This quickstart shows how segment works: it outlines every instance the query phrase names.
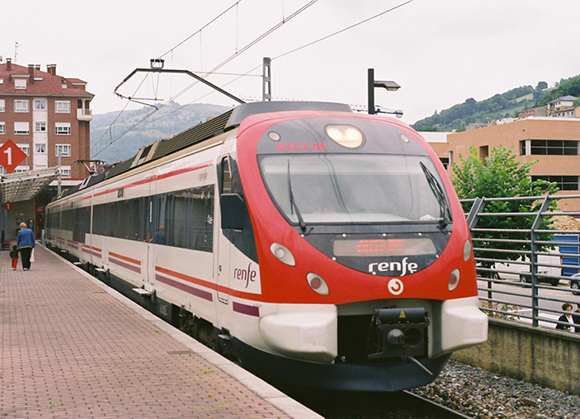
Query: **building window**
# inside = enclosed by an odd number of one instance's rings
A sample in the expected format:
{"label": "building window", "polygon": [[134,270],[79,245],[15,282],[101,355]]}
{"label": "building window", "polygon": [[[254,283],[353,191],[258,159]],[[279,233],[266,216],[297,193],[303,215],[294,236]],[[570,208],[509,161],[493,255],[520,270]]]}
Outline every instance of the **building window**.
{"label": "building window", "polygon": [[14,83],[15,89],[26,89],[27,84],[26,79],[14,79]]}
{"label": "building window", "polygon": [[27,135],[30,133],[29,128],[29,122],[15,122],[14,125],[14,134],[17,135]]}
{"label": "building window", "polygon": [[62,177],[66,178],[70,178],[71,176],[71,167],[69,166],[60,166],[59,170]]}
{"label": "building window", "polygon": [[548,155],[573,156],[580,155],[579,148],[580,141],[570,140],[524,140],[520,142],[520,155]]}
{"label": "building window", "polygon": [[20,165],[16,167],[13,173],[21,173],[28,172],[29,170],[29,166],[27,165]]}
{"label": "building window", "polygon": [[46,110],[47,106],[47,101],[43,99],[38,100],[38,99],[34,101],[35,109],[36,110]]}
{"label": "building window", "polygon": [[0,99],[0,112],[5,112],[5,101],[4,99]]}
{"label": "building window", "polygon": [[46,144],[44,143],[38,143],[36,144],[35,145],[35,153],[42,154],[46,154]]}
{"label": "building window", "polygon": [[30,154],[30,148],[29,144],[17,144],[17,145],[28,157]]}
{"label": "building window", "polygon": [[485,164],[485,159],[489,157],[489,146],[485,145],[487,146],[480,146],[479,149],[479,156],[484,162]]}
{"label": "building window", "polygon": [[55,101],[55,109],[56,113],[70,113],[71,107],[70,101]]}
{"label": "building window", "polygon": [[70,157],[71,155],[71,145],[69,144],[56,144],[55,147],[55,155],[58,156],[60,152],[60,156],[65,157]]}
{"label": "building window", "polygon": [[565,191],[576,191],[580,190],[580,176],[532,176],[532,181],[540,180],[544,180],[551,183],[555,183],[560,190]]}
{"label": "building window", "polygon": [[35,132],[46,132],[46,122],[35,122]]}
{"label": "building window", "polygon": [[6,133],[6,129],[5,122],[0,122],[0,135],[2,135]]}
{"label": "building window", "polygon": [[15,108],[15,112],[29,112],[29,101],[27,100],[15,100],[14,103]]}
{"label": "building window", "polygon": [[55,134],[58,135],[70,135],[71,133],[71,124],[69,123],[61,123],[57,122],[56,124],[55,122]]}

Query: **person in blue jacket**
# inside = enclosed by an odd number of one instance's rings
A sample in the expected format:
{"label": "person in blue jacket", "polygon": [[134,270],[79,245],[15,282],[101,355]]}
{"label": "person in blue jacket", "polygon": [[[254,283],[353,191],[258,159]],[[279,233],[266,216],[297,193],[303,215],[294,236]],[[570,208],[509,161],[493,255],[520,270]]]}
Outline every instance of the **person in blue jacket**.
{"label": "person in blue jacket", "polygon": [[32,252],[35,246],[35,237],[33,231],[27,227],[26,223],[22,222],[19,226],[20,229],[17,236],[17,245],[20,252],[22,262],[23,270],[26,271],[30,269],[30,260]]}

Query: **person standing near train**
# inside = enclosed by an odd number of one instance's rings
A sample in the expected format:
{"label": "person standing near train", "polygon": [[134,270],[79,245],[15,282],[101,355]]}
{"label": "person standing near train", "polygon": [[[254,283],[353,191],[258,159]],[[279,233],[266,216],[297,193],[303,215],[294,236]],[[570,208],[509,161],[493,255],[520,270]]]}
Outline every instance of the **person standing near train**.
{"label": "person standing near train", "polygon": [[580,303],[577,303],[577,308],[575,312],[573,314],[574,323],[576,324],[575,329],[576,329],[576,333],[580,333]]}
{"label": "person standing near train", "polygon": [[35,238],[34,234],[31,229],[27,227],[26,223],[23,222],[19,225],[20,229],[17,236],[17,245],[21,255],[23,270],[26,271],[30,269],[30,260],[32,252],[35,246]]}
{"label": "person standing near train", "polygon": [[564,314],[558,318],[558,322],[564,322],[569,324],[557,324],[556,329],[569,331],[574,333],[575,329],[574,324],[575,324],[574,319],[572,312],[573,306],[567,302],[562,305],[562,309],[564,312]]}

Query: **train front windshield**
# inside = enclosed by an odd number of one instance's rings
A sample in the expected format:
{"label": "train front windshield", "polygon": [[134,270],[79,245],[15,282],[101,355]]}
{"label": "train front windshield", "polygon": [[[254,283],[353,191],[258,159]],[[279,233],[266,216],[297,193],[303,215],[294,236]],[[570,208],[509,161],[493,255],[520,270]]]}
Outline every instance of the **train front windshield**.
{"label": "train front windshield", "polygon": [[386,223],[397,222],[432,223],[436,222],[448,224],[451,217],[444,188],[435,168],[428,157],[417,156],[370,154],[308,154],[306,155],[271,155],[262,157],[260,165],[265,183],[276,205],[291,223],[333,223]]}

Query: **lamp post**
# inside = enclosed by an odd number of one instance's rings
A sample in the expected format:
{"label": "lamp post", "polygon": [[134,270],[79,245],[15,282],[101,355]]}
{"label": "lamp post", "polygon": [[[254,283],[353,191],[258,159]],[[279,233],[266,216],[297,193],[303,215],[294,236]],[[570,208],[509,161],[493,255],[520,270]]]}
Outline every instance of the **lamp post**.
{"label": "lamp post", "polygon": [[397,91],[400,87],[396,82],[392,81],[374,80],[374,69],[370,68],[368,70],[368,114],[375,114],[374,88],[379,87],[385,88],[388,91]]}

